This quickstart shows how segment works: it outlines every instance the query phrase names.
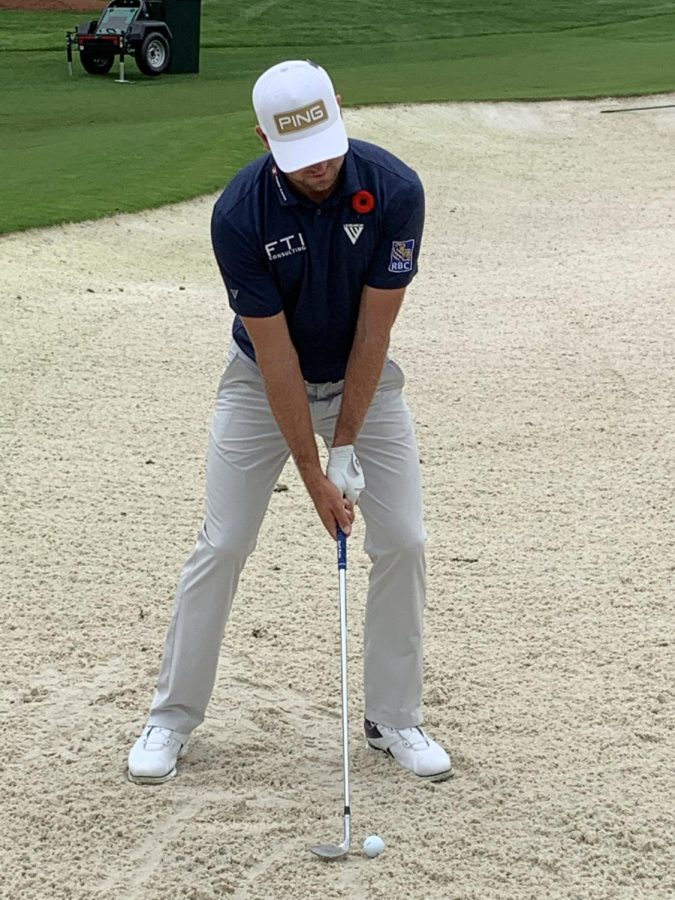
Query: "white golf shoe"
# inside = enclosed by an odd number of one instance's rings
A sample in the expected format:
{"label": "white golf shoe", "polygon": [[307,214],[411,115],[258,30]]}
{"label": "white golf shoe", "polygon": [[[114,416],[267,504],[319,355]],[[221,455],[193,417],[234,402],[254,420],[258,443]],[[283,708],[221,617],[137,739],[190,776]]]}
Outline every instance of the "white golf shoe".
{"label": "white golf shoe", "polygon": [[169,780],[177,774],[176,763],[178,759],[183,757],[187,751],[188,735],[157,726],[146,726],[129,753],[128,762],[128,779],[136,783],[159,784]]}
{"label": "white golf shoe", "polygon": [[385,725],[372,722],[366,719],[364,723],[367,744],[369,748],[387,753],[403,767],[423,779],[431,781],[442,781],[452,776],[452,764],[448,753],[419,726],[408,728],[398,729]]}

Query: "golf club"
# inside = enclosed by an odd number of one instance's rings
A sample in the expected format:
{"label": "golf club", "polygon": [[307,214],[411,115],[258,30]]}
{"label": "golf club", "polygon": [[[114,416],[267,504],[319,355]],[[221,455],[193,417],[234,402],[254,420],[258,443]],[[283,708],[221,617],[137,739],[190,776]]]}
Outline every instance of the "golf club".
{"label": "golf club", "polygon": [[350,811],[349,788],[349,738],[348,715],[347,633],[347,601],[346,578],[347,554],[347,539],[345,534],[338,526],[337,531],[337,543],[340,611],[341,659],[343,756],[344,796],[344,838],[341,844],[336,845],[328,844],[321,844],[315,845],[310,848],[312,852],[326,861],[335,860],[344,856],[348,853],[350,845]]}

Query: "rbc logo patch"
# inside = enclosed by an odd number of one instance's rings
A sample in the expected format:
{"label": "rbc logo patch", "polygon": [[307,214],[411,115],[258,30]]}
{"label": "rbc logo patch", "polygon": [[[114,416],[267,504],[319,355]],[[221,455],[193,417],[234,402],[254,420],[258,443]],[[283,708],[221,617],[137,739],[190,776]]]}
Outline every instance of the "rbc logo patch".
{"label": "rbc logo patch", "polygon": [[392,246],[388,271],[393,273],[408,272],[412,271],[413,267],[413,255],[415,240],[412,239],[403,241],[393,241]]}

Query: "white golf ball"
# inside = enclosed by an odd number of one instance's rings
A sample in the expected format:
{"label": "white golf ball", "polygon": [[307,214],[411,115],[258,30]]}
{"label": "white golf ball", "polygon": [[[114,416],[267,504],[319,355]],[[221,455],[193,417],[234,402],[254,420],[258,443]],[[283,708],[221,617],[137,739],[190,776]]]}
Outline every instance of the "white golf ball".
{"label": "white golf ball", "polygon": [[366,855],[371,858],[377,857],[379,855],[384,851],[385,847],[384,841],[379,835],[373,834],[366,838],[363,844],[363,850]]}

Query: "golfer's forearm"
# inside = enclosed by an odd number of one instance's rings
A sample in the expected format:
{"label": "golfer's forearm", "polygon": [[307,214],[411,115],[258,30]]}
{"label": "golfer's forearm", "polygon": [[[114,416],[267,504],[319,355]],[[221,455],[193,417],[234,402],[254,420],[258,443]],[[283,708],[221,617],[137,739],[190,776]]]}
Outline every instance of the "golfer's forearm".
{"label": "golfer's forearm", "polygon": [[360,335],[357,331],[346,371],[342,403],[334,435],[333,446],[341,446],[355,442],[373,398],[383,370],[389,345],[389,334],[381,334],[367,337]]}
{"label": "golfer's forearm", "polygon": [[288,445],[299,472],[306,485],[323,474],[314,434],[304,380],[296,359],[287,358],[260,365],[271,410]]}

